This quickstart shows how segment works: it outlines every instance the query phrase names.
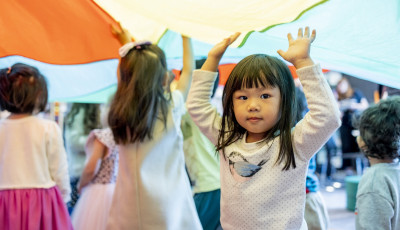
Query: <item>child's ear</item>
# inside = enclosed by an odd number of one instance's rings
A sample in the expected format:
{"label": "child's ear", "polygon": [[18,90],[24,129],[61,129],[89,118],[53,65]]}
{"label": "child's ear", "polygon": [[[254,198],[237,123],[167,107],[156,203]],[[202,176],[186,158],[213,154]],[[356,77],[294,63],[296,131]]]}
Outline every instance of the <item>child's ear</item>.
{"label": "child's ear", "polygon": [[359,148],[361,149],[365,148],[365,143],[361,136],[359,136],[361,135],[357,136],[356,141],[358,145]]}

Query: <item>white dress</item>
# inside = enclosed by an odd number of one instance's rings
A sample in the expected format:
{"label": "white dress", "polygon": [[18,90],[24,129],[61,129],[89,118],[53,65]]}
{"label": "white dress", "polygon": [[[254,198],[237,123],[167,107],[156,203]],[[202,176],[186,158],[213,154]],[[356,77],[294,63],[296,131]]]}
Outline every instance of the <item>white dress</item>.
{"label": "white dress", "polygon": [[99,140],[102,143],[108,148],[108,153],[102,161],[99,171],[89,185],[83,188],[80,198],[78,201],[72,214],[72,223],[75,230],[86,230],[93,229],[98,230],[105,229],[114,192],[115,185],[118,169],[118,150],[115,144],[112,133],[110,129],[103,129],[101,130],[97,129],[92,131],[88,138],[86,149],[91,148],[95,139]]}
{"label": "white dress", "polygon": [[181,118],[185,111],[185,107],[182,94],[177,90],[172,93],[172,101],[168,112],[166,128],[160,120],[157,120],[154,130],[153,139],[147,139],[142,142],[137,142],[125,145],[119,145],[119,154],[120,160],[118,176],[109,219],[108,218],[107,229],[112,230],[128,230],[132,229],[145,230],[198,230],[202,229],[197,213],[192,195],[188,177],[184,167],[185,163],[183,149],[183,136],[180,128]]}

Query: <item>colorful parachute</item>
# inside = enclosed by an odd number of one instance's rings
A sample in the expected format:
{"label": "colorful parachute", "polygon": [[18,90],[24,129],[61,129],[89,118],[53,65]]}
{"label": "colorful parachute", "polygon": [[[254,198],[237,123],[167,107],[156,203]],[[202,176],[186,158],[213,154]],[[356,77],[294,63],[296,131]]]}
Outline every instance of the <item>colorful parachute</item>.
{"label": "colorful parachute", "polygon": [[40,1],[17,0],[4,2],[0,10],[0,38],[2,42],[0,46],[0,68],[5,68],[16,62],[22,62],[37,66],[48,78],[51,101],[75,101],[104,102],[115,89],[118,42],[110,34],[110,24],[118,20],[138,40],[150,40],[159,44],[167,54],[169,67],[181,69],[181,50],[180,33],[193,37],[196,57],[205,57],[212,44],[237,31],[243,34],[234,46],[241,46],[241,48],[229,48],[222,63],[235,63],[245,56],[255,53],[265,53],[278,56],[275,50],[287,48],[286,33],[297,33],[297,28],[307,26],[317,29],[317,38],[312,47],[312,57],[325,68],[341,72],[384,85],[400,88],[400,2],[396,0],[388,0],[384,2],[377,0],[355,0],[351,1],[341,0],[320,1],[314,0],[249,0],[245,1],[227,0],[205,0],[201,1],[181,0],[168,1],[162,0],[98,0]]}

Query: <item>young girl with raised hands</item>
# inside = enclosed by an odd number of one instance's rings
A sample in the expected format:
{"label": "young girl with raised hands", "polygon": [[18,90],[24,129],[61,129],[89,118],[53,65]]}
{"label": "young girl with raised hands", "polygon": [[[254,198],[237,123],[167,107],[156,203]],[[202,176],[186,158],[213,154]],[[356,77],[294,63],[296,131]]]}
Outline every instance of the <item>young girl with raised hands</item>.
{"label": "young girl with raised hands", "polygon": [[238,229],[308,229],[304,218],[305,192],[305,179],[310,159],[340,125],[340,115],[337,104],[330,88],[323,76],[320,66],[315,65],[309,54],[311,42],[316,38],[315,30],[311,34],[308,27],[304,31],[299,28],[297,40],[288,34],[289,46],[287,51],[278,50],[282,58],[292,63],[296,68],[306,96],[309,107],[309,111],[301,121],[293,128],[295,116],[295,88],[293,79],[289,70],[285,63],[277,58],[262,54],[250,55],[238,63],[227,80],[223,94],[223,114],[221,118],[210,103],[211,91],[219,61],[229,45],[238,37],[237,33],[212,48],[201,70],[194,72],[193,80],[187,103],[188,110],[195,122],[206,136],[215,144],[220,153],[221,193],[221,222],[223,230]]}
{"label": "young girl with raised hands", "polygon": [[48,92],[45,77],[34,67],[19,63],[7,69],[0,69],[0,109],[9,111],[11,113],[7,118],[0,121],[0,230],[35,229],[49,230],[56,229],[73,229],[71,224],[65,202],[69,201],[70,188],[66,153],[64,148],[60,127],[53,121],[37,118],[36,113],[44,111],[47,104]]}
{"label": "young girl with raised hands", "polygon": [[[120,48],[119,78],[117,91],[111,105],[108,121],[119,149],[119,170],[107,229],[172,229],[201,229],[201,225],[197,215],[187,175],[184,167],[183,140],[180,128],[181,118],[185,111],[184,103],[190,82],[194,61],[190,38],[183,37],[183,69],[176,90],[170,93],[166,89],[167,70],[165,54],[157,45],[142,42],[136,43],[129,42]],[[125,41],[131,39],[119,39]],[[118,32],[124,34],[123,30]]]}

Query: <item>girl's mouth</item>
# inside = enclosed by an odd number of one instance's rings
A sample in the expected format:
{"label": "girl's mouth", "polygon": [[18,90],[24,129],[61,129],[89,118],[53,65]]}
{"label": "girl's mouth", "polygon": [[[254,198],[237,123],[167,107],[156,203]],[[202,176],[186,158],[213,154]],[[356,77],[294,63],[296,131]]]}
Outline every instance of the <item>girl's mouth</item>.
{"label": "girl's mouth", "polygon": [[257,121],[261,120],[261,118],[255,117],[250,117],[246,120],[253,121]]}

